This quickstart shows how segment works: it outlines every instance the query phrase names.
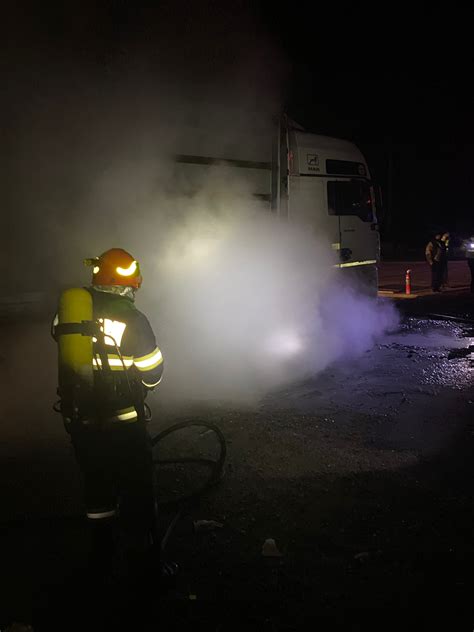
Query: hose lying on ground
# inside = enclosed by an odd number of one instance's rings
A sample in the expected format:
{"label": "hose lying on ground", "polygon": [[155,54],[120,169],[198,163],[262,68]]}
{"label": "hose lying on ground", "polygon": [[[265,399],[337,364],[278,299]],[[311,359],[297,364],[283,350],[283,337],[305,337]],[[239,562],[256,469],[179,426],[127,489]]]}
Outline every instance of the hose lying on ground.
{"label": "hose lying on ground", "polygon": [[190,504],[219,483],[224,475],[224,466],[227,452],[227,448],[224,436],[221,431],[217,426],[203,421],[195,420],[191,420],[176,424],[160,432],[151,439],[152,446],[154,447],[166,437],[173,433],[193,426],[206,428],[214,433],[218,440],[220,449],[220,453],[217,460],[201,458],[163,459],[154,459],[153,463],[157,465],[186,464],[192,463],[206,465],[210,470],[210,475],[202,486],[198,489],[187,495],[180,498],[176,503],[179,507],[178,511],[175,515],[161,541],[161,549],[163,552],[173,530],[183,513],[185,506]]}

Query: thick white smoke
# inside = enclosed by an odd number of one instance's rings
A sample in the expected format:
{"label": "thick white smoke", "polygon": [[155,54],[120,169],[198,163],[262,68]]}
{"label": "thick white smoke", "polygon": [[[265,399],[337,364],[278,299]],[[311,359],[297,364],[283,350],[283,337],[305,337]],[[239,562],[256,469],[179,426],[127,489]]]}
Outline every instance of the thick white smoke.
{"label": "thick white smoke", "polygon": [[[49,33],[35,33],[38,52],[32,48],[10,89],[12,120],[6,173],[10,173],[4,195],[9,238],[4,245],[5,258],[14,262],[2,291],[9,293],[34,290],[57,293],[64,287],[89,283],[80,261],[112,247],[124,247],[142,262],[145,281],[136,301],[152,321],[166,359],[166,373],[161,389],[162,397],[188,397],[251,401],[275,386],[322,370],[339,357],[363,351],[393,321],[394,315],[339,282],[325,236],[278,220],[254,200],[255,187],[242,179],[241,170],[214,166],[198,184],[175,168],[172,155],[178,153],[262,161],[270,160],[272,115],[280,112],[287,68],[279,49],[245,10],[216,13],[215,23],[207,17],[174,10],[137,18],[137,34],[149,27],[161,36],[128,38],[123,57],[95,39],[90,54],[81,46],[62,63],[61,53],[69,36],[80,43],[89,30],[88,22],[78,23],[68,11],[64,14],[64,37],[43,51]],[[183,28],[183,16],[203,29],[190,39]],[[103,64],[94,60],[94,51],[105,55]],[[12,42],[13,60],[17,59],[17,42]]]}
{"label": "thick white smoke", "polygon": [[[155,225],[149,224],[150,235],[161,234],[152,257],[148,256],[142,302],[155,325],[166,360],[166,375],[161,388],[162,397],[252,401],[272,388],[321,371],[338,358],[355,356],[370,347],[375,339],[396,322],[395,311],[359,293],[344,282],[334,264],[333,255],[324,236],[313,234],[306,229],[281,220],[256,205],[243,183],[216,183],[215,175],[192,200],[181,200],[182,215],[175,225],[169,222],[163,231],[157,208]],[[154,248],[149,242],[148,252]]]}
{"label": "thick white smoke", "polygon": [[[136,130],[128,134],[120,128],[123,120],[119,117],[104,136],[116,139],[120,130],[120,143],[107,148],[106,156],[87,164],[87,154],[93,135],[66,169],[69,179],[63,177],[57,159],[45,166],[41,179],[31,184],[24,212],[28,221],[16,223],[16,230],[23,232],[15,247],[26,251],[33,243],[36,265],[31,267],[25,254],[14,270],[28,289],[47,290],[89,282],[80,261],[112,247],[124,247],[142,262],[145,280],[136,302],[150,317],[166,359],[166,370],[160,396],[252,402],[273,388],[320,371],[339,358],[363,352],[394,320],[394,314],[342,283],[326,236],[319,233],[316,223],[311,230],[278,219],[253,198],[253,186],[243,178],[241,169],[213,166],[200,181],[192,180],[173,163],[172,155],[183,137],[179,120],[172,129],[153,117],[142,122],[143,128],[153,130],[153,141],[147,141],[137,151]],[[196,146],[195,154],[246,158],[251,148],[240,138],[259,138],[252,131],[253,119],[244,117],[237,131],[228,116],[217,129],[207,129],[201,143],[213,142],[212,151]],[[101,116],[90,124],[93,131],[100,129]]]}

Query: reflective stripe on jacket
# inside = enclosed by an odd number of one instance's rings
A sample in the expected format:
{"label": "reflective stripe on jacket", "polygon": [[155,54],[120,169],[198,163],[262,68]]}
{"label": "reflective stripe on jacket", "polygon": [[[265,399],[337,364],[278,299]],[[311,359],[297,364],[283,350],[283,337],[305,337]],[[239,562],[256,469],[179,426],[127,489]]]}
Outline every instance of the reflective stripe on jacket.
{"label": "reflective stripe on jacket", "polygon": [[[146,316],[136,308],[132,298],[88,288],[93,300],[93,316],[104,335],[102,340],[93,339],[94,396],[96,413],[100,418],[110,421],[125,423],[136,421],[138,417],[137,404],[143,409],[143,385],[150,390],[160,383],[163,372],[163,355],[156,342],[154,333]],[[53,333],[58,320],[56,316],[53,326]],[[85,418],[89,419],[89,414],[85,413]]]}
{"label": "reflective stripe on jacket", "polygon": [[104,376],[103,364],[106,360],[112,379],[108,379],[107,389],[113,391],[114,411],[109,418],[115,421],[134,421],[137,417],[137,413],[133,414],[129,408],[134,406],[134,395],[131,391],[130,384],[139,381],[148,388],[156,387],[161,380],[163,372],[163,356],[157,345],[154,333],[146,316],[136,308],[134,302],[127,297],[95,290],[91,287],[90,291],[93,298],[94,319],[98,321],[104,334],[105,352],[101,354],[99,344],[95,341],[94,348],[95,355],[94,368],[99,383]]}

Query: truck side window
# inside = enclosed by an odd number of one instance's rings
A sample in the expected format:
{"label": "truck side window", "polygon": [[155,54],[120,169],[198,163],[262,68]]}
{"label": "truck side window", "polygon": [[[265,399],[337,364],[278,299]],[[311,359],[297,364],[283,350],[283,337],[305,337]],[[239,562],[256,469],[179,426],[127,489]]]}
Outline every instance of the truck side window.
{"label": "truck side window", "polygon": [[351,180],[349,181],[330,181],[327,183],[328,199],[328,211],[330,215],[347,215],[358,216],[363,222],[374,222],[374,213],[372,197],[370,186],[368,182],[361,180]]}

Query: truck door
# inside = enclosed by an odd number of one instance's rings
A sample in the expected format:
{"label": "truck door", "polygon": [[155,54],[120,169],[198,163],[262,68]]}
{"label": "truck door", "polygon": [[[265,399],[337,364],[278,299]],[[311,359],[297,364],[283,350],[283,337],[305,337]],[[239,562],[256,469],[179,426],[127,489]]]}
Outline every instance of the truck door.
{"label": "truck door", "polygon": [[369,181],[362,179],[335,178],[327,181],[328,212],[330,216],[337,217],[339,223],[341,258],[341,263],[364,262],[370,261],[374,262],[379,259],[379,236],[376,223],[374,190]]}
{"label": "truck door", "polygon": [[291,176],[289,186],[289,220],[300,225],[306,226],[316,237],[325,241],[334,250],[338,250],[340,242],[340,233],[339,218],[328,214],[326,183],[326,178],[314,177]]}

